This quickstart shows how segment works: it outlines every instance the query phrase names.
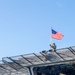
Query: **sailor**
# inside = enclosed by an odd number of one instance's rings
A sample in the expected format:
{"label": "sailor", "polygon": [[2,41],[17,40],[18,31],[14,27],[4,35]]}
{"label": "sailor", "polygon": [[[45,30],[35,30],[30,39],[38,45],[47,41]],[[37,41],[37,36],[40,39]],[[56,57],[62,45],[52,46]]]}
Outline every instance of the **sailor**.
{"label": "sailor", "polygon": [[52,44],[50,44],[51,49],[54,51],[56,51],[56,44],[54,43]]}

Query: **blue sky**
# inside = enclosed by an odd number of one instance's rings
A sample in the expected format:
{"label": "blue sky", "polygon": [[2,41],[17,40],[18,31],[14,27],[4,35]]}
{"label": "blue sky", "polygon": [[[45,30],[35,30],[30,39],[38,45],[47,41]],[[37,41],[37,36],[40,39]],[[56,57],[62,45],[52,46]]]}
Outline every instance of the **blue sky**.
{"label": "blue sky", "polygon": [[63,34],[64,36],[63,40],[60,41],[56,40],[53,39],[52,42],[55,42],[57,44],[57,48],[61,48],[71,46],[75,46],[75,41],[74,43],[75,37],[75,5],[75,0],[0,0],[0,60],[2,57],[13,56],[20,55],[22,54],[33,53],[38,53],[43,50],[47,50],[51,48],[49,47],[50,41],[50,36],[51,27],[55,30]]}

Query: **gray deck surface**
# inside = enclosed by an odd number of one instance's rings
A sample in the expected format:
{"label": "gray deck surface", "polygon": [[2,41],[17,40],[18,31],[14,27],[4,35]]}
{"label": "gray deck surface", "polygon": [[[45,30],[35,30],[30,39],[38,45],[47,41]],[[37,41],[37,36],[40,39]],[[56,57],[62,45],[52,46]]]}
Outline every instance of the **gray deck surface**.
{"label": "gray deck surface", "polygon": [[[60,63],[64,61],[66,61],[71,62],[68,60],[75,60],[75,46],[71,47],[65,48],[62,49],[59,49],[55,52],[52,51],[47,53],[47,54],[42,53],[36,54],[34,53],[22,55],[10,57],[6,57],[2,58],[2,61],[0,63],[0,75],[3,75],[1,74],[5,75],[9,75],[11,71],[11,75],[17,75],[18,72],[18,75],[29,75],[29,72],[27,68],[25,67],[29,66],[33,66],[45,64],[49,63],[52,64],[50,63],[55,63],[56,65],[56,62],[60,62]],[[47,58],[47,61],[45,61],[45,58]]]}

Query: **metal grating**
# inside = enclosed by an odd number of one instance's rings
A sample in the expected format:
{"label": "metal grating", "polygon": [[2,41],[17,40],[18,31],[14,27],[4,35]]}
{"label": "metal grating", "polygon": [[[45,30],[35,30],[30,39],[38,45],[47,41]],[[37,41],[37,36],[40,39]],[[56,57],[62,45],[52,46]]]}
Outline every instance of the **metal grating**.
{"label": "metal grating", "polygon": [[[27,67],[32,66],[40,65],[44,64],[48,64],[49,63],[50,64],[55,63],[56,65],[57,61],[59,63],[64,62],[68,62],[73,61],[71,62],[75,61],[75,46],[71,46],[73,47],[61,48],[63,49],[57,49],[56,52],[50,51],[52,52],[47,52],[49,53],[45,54],[41,52],[38,54],[33,53],[29,54],[19,55],[20,56],[6,57],[2,58],[2,61],[0,63],[0,73],[11,72],[17,72],[15,71],[22,72],[24,69],[27,73],[27,70],[28,72]],[[45,57],[47,60],[48,61],[45,61]]]}

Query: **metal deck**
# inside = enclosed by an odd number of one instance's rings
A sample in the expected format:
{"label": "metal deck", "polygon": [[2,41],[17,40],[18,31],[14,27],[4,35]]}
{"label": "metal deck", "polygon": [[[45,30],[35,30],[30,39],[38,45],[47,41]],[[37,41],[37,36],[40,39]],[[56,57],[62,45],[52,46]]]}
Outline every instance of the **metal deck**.
{"label": "metal deck", "polygon": [[[33,66],[43,65],[50,64],[48,65],[53,64],[57,64],[66,63],[70,63],[75,62],[75,46],[71,46],[73,47],[61,48],[63,49],[57,49],[56,52],[50,51],[52,52],[48,52],[45,56],[45,54],[41,52],[38,54],[33,53],[29,54],[22,55],[10,57],[6,57],[2,58],[2,61],[0,61],[0,75],[1,75],[5,74],[6,75],[5,73],[7,73],[7,75],[10,74],[8,73],[15,73],[16,75],[17,72],[21,74],[22,73],[24,73],[27,75],[30,75],[25,73],[27,73],[28,73],[28,67]],[[47,59],[47,54],[49,58]],[[45,61],[45,57],[47,60],[47,61]],[[13,75],[15,74],[11,74]]]}

